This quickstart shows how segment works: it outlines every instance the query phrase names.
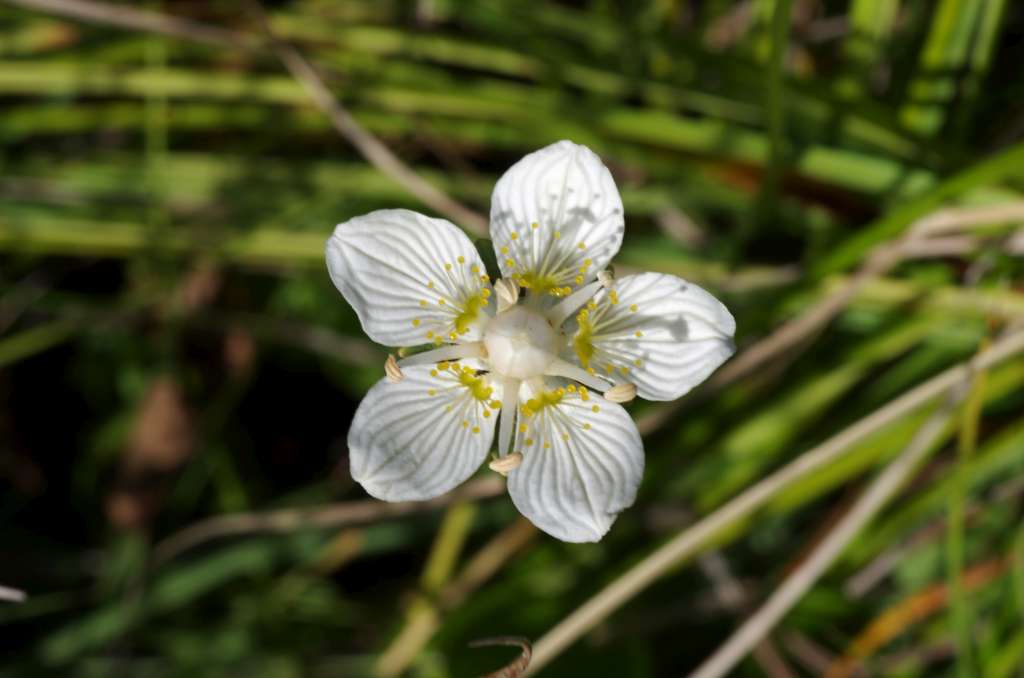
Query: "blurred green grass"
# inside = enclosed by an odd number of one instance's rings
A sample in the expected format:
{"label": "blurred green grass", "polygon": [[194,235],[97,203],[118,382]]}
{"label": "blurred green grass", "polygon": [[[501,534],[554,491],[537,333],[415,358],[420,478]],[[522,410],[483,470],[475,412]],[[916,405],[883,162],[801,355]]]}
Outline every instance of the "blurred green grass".
{"label": "blurred green grass", "polygon": [[[153,559],[159,541],[206,517],[365,499],[347,475],[344,438],[354,405],[381,373],[380,357],[324,274],[323,241],[335,223],[378,207],[423,207],[349,147],[270,54],[82,23],[0,5],[0,505],[4,523],[0,583],[28,590],[28,603],[0,607],[4,675],[362,675],[473,556],[516,521],[507,498],[474,502],[470,514],[433,511],[338,529],[304,529],[215,540],[163,563]],[[272,27],[322,68],[333,91],[358,120],[433,184],[484,213],[494,181],[518,156],[563,137],[590,145],[610,165],[625,198],[628,231],[618,266],[669,272],[703,284],[724,299],[738,320],[740,350],[849,283],[875,250],[938,209],[1019,202],[1024,184],[1024,12],[1005,0],[817,0],[587,2],[294,0],[268,4]],[[696,394],[645,439],[648,469],[639,499],[600,545],[573,546],[536,536],[440,618],[439,627],[407,671],[416,676],[479,675],[511,659],[513,649],[466,649],[472,639],[509,634],[537,638],[664,540],[779,466],[974,351],[1024,314],[1018,221],[1001,220],[965,252],[908,259],[865,287],[829,326],[755,373],[714,393]],[[998,563],[1002,570],[910,624],[864,660],[871,675],[1020,675],[1024,584],[1021,519],[1024,460],[1024,363],[1018,357],[987,372],[972,444],[951,424],[929,463],[770,636],[788,665],[802,675],[819,675],[806,648],[833,659],[848,653],[874,619],[932,586],[954,585],[975,566]],[[744,617],[716,600],[701,568],[679,568],[640,595],[553,663],[544,675],[662,676],[693,669]],[[787,488],[755,515],[716,535],[715,544],[754,603],[766,596],[830,526],[873,470],[899,453],[931,411],[926,406],[856,444],[834,464]],[[250,33],[257,27],[240,2],[154,1],[138,5]],[[851,595],[850,581],[876,561],[887,567],[866,593]],[[465,517],[461,538],[443,537],[444,515]],[[769,669],[752,657],[735,675],[766,675]],[[637,402],[631,409],[640,418],[658,413],[657,406]]]}

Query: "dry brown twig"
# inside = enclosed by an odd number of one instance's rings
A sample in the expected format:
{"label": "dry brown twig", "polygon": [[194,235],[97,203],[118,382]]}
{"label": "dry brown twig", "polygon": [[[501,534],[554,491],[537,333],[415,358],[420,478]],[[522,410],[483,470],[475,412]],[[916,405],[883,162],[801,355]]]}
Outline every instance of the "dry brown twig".
{"label": "dry brown twig", "polygon": [[[741,617],[750,611],[752,599],[752,589],[734,576],[727,559],[717,550],[712,550],[697,556],[696,561],[698,567],[711,584],[711,594],[720,609]],[[753,650],[753,657],[765,674],[771,678],[795,678],[795,674],[789,666],[771,639],[766,639]],[[693,520],[692,513],[688,509],[681,509],[678,515],[673,517],[673,524],[680,520],[690,524]]]}
{"label": "dry brown twig", "polygon": [[270,42],[271,48],[292,76],[303,85],[312,100],[330,119],[336,130],[363,154],[369,162],[400,184],[425,204],[440,213],[448,216],[467,230],[481,237],[486,237],[488,233],[488,222],[486,218],[456,201],[419,176],[414,170],[402,161],[379,139],[366,131],[344,107],[335,98],[314,66],[292,45],[278,38],[273,31],[267,16],[258,0],[248,0]]}
{"label": "dry brown twig", "polygon": [[487,236],[487,218],[460,203],[424,179],[396,155],[379,139],[368,131],[339,103],[311,63],[293,46],[279,39],[272,30],[261,5],[255,0],[250,1],[264,28],[267,38],[156,12],[91,0],[5,0],[11,5],[96,24],[159,34],[174,38],[251,51],[271,50],[305,89],[316,106],[328,116],[336,131],[357,149],[368,162],[408,191],[426,205],[475,235]]}
{"label": "dry brown twig", "polygon": [[811,675],[820,675],[824,673],[835,659],[835,655],[830,651],[802,633],[795,630],[787,630],[782,634],[783,644],[792,656],[798,660]]}
{"label": "dry brown twig", "polygon": [[373,500],[356,501],[316,507],[233,514],[212,517],[189,526],[160,542],[154,549],[154,564],[164,563],[201,544],[216,539],[259,532],[278,533],[301,529],[322,529],[385,520],[444,507],[454,502],[489,498],[504,492],[504,480],[495,476],[487,476],[463,486],[447,494],[428,501],[390,503]]}
{"label": "dry brown twig", "polygon": [[699,226],[689,214],[672,204],[658,211],[655,216],[655,221],[662,233],[672,239],[689,247],[700,248],[706,241],[705,231]]}
{"label": "dry brown twig", "polygon": [[[697,558],[697,565],[711,582],[714,595],[724,608],[742,617],[751,611],[751,596],[744,584],[736,579],[725,557],[718,551],[710,551]],[[752,656],[768,678],[796,678],[796,674],[789,666],[784,658],[770,638],[765,637],[752,649]]]}
{"label": "dry brown twig", "polygon": [[204,313],[189,318],[188,322],[193,325],[227,334],[240,329],[250,333],[258,339],[297,347],[310,352],[345,364],[362,365],[380,363],[386,354],[370,341],[339,333],[324,326],[301,322],[293,318],[281,319],[256,313],[228,312],[218,309],[218,313]]}
{"label": "dry brown twig", "polygon": [[161,13],[137,8],[124,4],[114,4],[89,0],[5,0],[8,4],[31,10],[62,16],[90,23],[159,34],[175,38],[220,46],[226,46],[250,50],[259,49],[260,39],[248,34]]}
{"label": "dry brown twig", "polygon": [[513,524],[506,528],[480,549],[459,572],[458,576],[443,589],[438,598],[438,604],[443,609],[451,609],[461,604],[493,575],[516,553],[538,535],[537,529],[525,518],[519,518]]}
{"label": "dry brown twig", "polygon": [[523,637],[504,636],[477,640],[470,643],[469,647],[474,648],[496,646],[516,646],[522,649],[520,655],[510,663],[497,671],[487,674],[481,678],[518,678],[528,667],[532,654],[532,650],[529,640]]}

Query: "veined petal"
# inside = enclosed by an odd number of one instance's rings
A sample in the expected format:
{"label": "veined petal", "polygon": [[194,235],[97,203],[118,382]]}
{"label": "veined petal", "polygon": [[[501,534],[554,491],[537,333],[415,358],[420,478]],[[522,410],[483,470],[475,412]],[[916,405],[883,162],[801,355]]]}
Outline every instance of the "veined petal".
{"label": "veined petal", "polygon": [[488,375],[478,376],[477,370],[457,363],[442,363],[437,366],[412,366],[404,369],[405,378],[398,384],[382,380],[372,387],[358,407],[348,437],[351,475],[371,496],[388,501],[425,500],[449,491],[471,476],[485,459],[491,446],[501,403]]}
{"label": "veined petal", "polygon": [[616,280],[611,290],[602,289],[566,326],[575,359],[585,368],[619,383],[634,383],[640,397],[650,400],[673,400],[686,393],[705,379],[734,352],[735,321],[725,306],[702,288],[672,275],[645,272]]}
{"label": "veined petal", "polygon": [[523,454],[522,465],[508,473],[508,489],[513,502],[521,513],[542,530],[559,539],[570,542],[591,542],[600,540],[609,529],[619,512],[632,505],[643,474],[644,460],[641,439],[633,421],[622,407],[587,394],[585,389],[570,386],[541,393],[521,405],[521,420],[513,449]]}
{"label": "veined petal", "polygon": [[492,312],[491,287],[483,264],[469,238],[448,221],[428,217],[409,210],[394,209],[376,211],[338,225],[326,245],[327,264],[333,282],[356,312],[367,335],[376,342],[393,347],[479,339],[484,325]]}
{"label": "veined petal", "polygon": [[622,202],[611,174],[598,157],[587,148],[568,141],[560,141],[526,156],[509,169],[496,184],[492,197],[490,230],[502,274],[535,293],[565,296],[591,279],[608,264],[620,247],[624,229]]}

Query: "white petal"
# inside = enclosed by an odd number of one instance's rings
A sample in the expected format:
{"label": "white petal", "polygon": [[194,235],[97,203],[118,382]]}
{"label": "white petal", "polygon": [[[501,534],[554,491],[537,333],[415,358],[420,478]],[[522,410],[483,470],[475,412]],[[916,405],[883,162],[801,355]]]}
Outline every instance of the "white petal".
{"label": "white petal", "polygon": [[591,396],[585,401],[576,393],[565,393],[558,403],[536,407],[537,401],[528,401],[525,406],[534,410],[534,414],[520,417],[527,431],[519,427],[514,450],[523,453],[522,465],[508,474],[508,490],[517,509],[539,528],[558,539],[570,542],[590,542],[600,540],[609,529],[619,512],[633,504],[643,474],[644,460],[642,444],[635,425],[623,407]]}
{"label": "white petal", "polygon": [[486,271],[472,242],[450,222],[425,216],[408,210],[395,209],[376,211],[338,225],[326,246],[327,265],[333,282],[356,312],[367,335],[376,342],[392,347],[479,339],[492,307],[490,282],[486,280]]}
{"label": "white petal", "polygon": [[[389,383],[385,378],[371,388],[357,409],[348,437],[351,476],[372,496],[387,501],[423,500],[438,496],[454,488],[472,475],[485,459],[490,449],[498,416],[496,394],[488,394],[489,376],[477,377],[473,369],[442,363],[444,369],[427,366],[413,366],[403,369],[405,377],[400,383]],[[475,395],[472,387],[474,380],[480,380]]]}
{"label": "white petal", "polygon": [[512,277],[531,289],[560,296],[590,280],[607,265],[620,247],[624,229],[622,202],[611,174],[598,157],[587,148],[568,141],[562,141],[525,156],[504,174],[496,185],[492,196],[490,231],[503,277]]}
{"label": "white petal", "polygon": [[[672,275],[645,273],[616,280],[612,290],[600,290],[593,299],[567,326],[567,334],[574,337],[572,342],[576,359],[585,367],[618,383],[634,383],[640,397],[650,400],[674,400],[703,381],[734,352],[735,321],[725,306],[702,288]],[[588,326],[592,327],[589,341],[585,341]]]}

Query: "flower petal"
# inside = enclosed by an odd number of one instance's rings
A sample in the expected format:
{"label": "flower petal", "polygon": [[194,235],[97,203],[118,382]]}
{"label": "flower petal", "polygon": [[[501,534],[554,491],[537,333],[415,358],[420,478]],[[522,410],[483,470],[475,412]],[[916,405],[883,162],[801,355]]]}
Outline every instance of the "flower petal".
{"label": "flower petal", "polygon": [[409,210],[396,209],[376,211],[338,225],[326,245],[327,265],[333,282],[356,312],[367,335],[376,342],[392,347],[479,339],[489,314],[491,287],[483,264],[469,238],[448,221],[428,217]]}
{"label": "flower petal", "polygon": [[635,424],[621,406],[599,400],[573,387],[537,395],[523,405],[524,416],[518,430],[514,450],[523,453],[522,465],[508,473],[508,491],[518,510],[539,528],[558,539],[570,542],[590,542],[600,540],[609,529],[619,512],[633,504],[643,474],[644,460],[642,444]]}
{"label": "flower petal", "polygon": [[560,141],[526,156],[509,169],[496,184],[492,197],[490,230],[501,272],[536,293],[563,296],[591,279],[606,267],[621,245],[624,227],[622,202],[611,174],[598,157],[587,148],[568,141]]}
{"label": "flower petal", "polygon": [[493,399],[489,377],[476,375],[476,369],[443,363],[436,368],[429,366],[414,366],[404,369],[404,379],[398,383],[389,383],[385,378],[373,386],[358,407],[348,437],[351,476],[372,496],[387,501],[424,500],[444,494],[471,476],[484,461],[491,446],[500,403]]}
{"label": "flower petal", "polygon": [[567,324],[576,358],[588,371],[596,371],[617,383],[634,383],[640,397],[650,400],[673,400],[686,393],[705,379],[734,352],[735,321],[725,306],[702,288],[672,275],[645,273],[617,279],[612,290],[602,290]]}

